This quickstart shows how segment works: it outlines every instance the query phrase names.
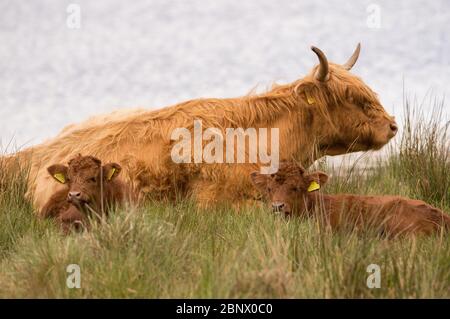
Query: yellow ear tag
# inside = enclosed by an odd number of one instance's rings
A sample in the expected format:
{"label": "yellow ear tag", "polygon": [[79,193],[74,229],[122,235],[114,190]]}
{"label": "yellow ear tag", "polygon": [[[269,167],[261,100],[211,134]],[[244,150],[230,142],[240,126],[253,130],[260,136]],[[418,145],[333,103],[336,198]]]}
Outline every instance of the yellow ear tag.
{"label": "yellow ear tag", "polygon": [[320,185],[315,181],[312,181],[307,190],[308,192],[312,192],[316,190],[320,189]]}
{"label": "yellow ear tag", "polygon": [[116,172],[116,168],[112,168],[108,174],[107,179],[109,181],[111,180],[115,173]]}
{"label": "yellow ear tag", "polygon": [[305,94],[308,104],[310,104],[310,105],[315,103],[315,99],[310,95],[308,91],[305,91]]}
{"label": "yellow ear tag", "polygon": [[55,173],[53,177],[59,182],[63,184],[67,183],[66,182],[66,180],[64,174],[60,173]]}

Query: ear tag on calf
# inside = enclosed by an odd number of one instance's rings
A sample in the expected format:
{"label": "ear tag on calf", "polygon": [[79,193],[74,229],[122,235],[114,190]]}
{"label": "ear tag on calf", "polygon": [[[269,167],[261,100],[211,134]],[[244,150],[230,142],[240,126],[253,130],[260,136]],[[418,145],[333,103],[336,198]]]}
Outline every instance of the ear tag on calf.
{"label": "ear tag on calf", "polygon": [[116,171],[116,168],[112,168],[109,172],[107,178],[108,181],[110,181],[114,175]]}
{"label": "ear tag on calf", "polygon": [[319,190],[320,189],[320,185],[315,181],[312,181],[309,186],[307,190],[308,192],[312,192],[316,190]]}
{"label": "ear tag on calf", "polygon": [[315,99],[310,95],[308,91],[305,91],[306,101],[307,99],[308,104],[310,104],[310,105],[315,103]]}
{"label": "ear tag on calf", "polygon": [[59,182],[63,184],[67,183],[66,182],[66,180],[64,174],[60,173],[55,173],[53,177]]}

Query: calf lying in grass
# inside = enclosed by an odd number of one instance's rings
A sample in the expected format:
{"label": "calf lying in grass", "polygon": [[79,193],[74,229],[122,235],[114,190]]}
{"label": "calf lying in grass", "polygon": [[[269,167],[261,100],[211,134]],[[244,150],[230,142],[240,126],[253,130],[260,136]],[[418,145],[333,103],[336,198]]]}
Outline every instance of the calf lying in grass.
{"label": "calf lying in grass", "polygon": [[47,169],[50,175],[59,183],[66,185],[65,188],[53,194],[41,211],[41,216],[46,217],[53,217],[59,222],[66,233],[73,229],[78,230],[86,225],[88,215],[93,214],[97,218],[108,214],[108,211],[115,205],[121,204],[124,200],[125,186],[117,177],[121,170],[121,166],[115,163],[110,163],[102,166],[101,161],[95,157],[79,155],[69,161],[68,166],[57,164],[51,166]]}
{"label": "calf lying in grass", "polygon": [[276,174],[266,175],[255,172],[251,174],[252,181],[257,188],[271,200],[272,208],[274,212],[285,215],[294,215],[310,217],[318,217],[333,229],[342,228],[349,228],[358,230],[365,229],[373,229],[379,233],[392,237],[405,234],[427,234],[438,233],[441,229],[450,230],[450,216],[420,200],[414,200],[397,196],[368,196],[347,194],[327,195],[317,191],[328,181],[328,176],[322,172],[306,173],[302,167],[293,163],[282,163],[280,168]]}

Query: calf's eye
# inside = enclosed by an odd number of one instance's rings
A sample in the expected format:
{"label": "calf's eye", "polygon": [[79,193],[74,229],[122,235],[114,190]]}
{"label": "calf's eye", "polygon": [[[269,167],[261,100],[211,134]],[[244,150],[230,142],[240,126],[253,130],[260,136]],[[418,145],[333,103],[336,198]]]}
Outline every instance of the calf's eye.
{"label": "calf's eye", "polygon": [[96,182],[96,178],[94,177],[93,177],[88,180],[91,182]]}

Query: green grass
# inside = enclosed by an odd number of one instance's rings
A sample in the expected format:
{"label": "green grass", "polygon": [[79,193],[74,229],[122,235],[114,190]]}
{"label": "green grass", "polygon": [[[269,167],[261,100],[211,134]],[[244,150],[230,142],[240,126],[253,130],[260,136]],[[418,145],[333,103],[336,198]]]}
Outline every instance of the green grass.
{"label": "green grass", "polygon": [[[17,169],[6,171],[0,170],[0,297],[77,298],[135,298],[354,298],[450,298],[450,236],[440,236],[387,240],[371,234],[359,235],[349,232],[332,233],[323,229],[313,220],[284,219],[275,217],[263,208],[254,208],[239,212],[230,211],[224,208],[213,211],[201,211],[188,201],[171,204],[149,204],[138,209],[126,209],[117,212],[103,225],[95,224],[90,232],[63,237],[51,221],[38,220],[24,197],[26,170]],[[397,194],[423,199],[450,213],[450,172],[448,122],[436,112],[428,119],[409,112],[404,123],[404,133],[398,144],[392,146],[387,159],[378,162],[370,170],[350,169],[344,174],[335,174],[326,189],[329,193],[342,192],[381,194]],[[67,274],[66,267],[70,264],[79,264],[81,271],[81,289],[69,289],[66,285]],[[365,271],[371,263],[381,267],[381,289],[369,289],[365,283],[369,274]]]}

